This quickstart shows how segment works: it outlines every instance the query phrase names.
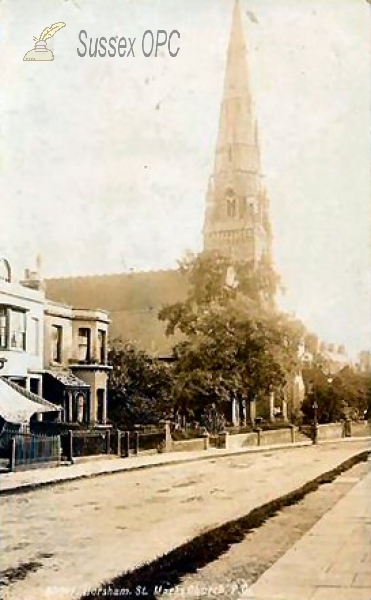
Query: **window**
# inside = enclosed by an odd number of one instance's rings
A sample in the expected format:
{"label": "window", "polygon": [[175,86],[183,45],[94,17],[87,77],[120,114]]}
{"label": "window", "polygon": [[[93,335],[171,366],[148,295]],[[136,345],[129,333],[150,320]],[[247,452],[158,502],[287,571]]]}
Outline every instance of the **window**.
{"label": "window", "polygon": [[234,218],[236,215],[236,202],[234,198],[233,199],[229,198],[227,201],[227,216],[230,217]]}
{"label": "window", "polygon": [[26,350],[26,316],[24,312],[19,310],[10,309],[10,328],[9,326],[10,334],[10,347],[13,349]]}
{"label": "window", "polygon": [[24,310],[10,307],[8,306],[0,306],[0,348],[7,349],[12,348],[10,349],[25,350],[26,348],[26,314]]}
{"label": "window", "polygon": [[78,333],[78,358],[79,362],[86,362],[90,360],[90,344],[91,332],[89,328],[79,328]]}
{"label": "window", "polygon": [[103,389],[98,389],[97,392],[97,419],[98,423],[104,423],[105,415],[105,390]]}
{"label": "window", "polygon": [[98,356],[100,364],[105,364],[106,360],[106,331],[102,330],[98,330]]}
{"label": "window", "polygon": [[34,317],[33,317],[31,321],[32,325],[32,330],[31,334],[32,338],[32,346],[31,351],[35,356],[39,355],[40,348],[39,345],[39,319]]}
{"label": "window", "polygon": [[76,422],[81,423],[85,422],[86,418],[86,401],[85,396],[81,393],[79,393],[76,398]]}
{"label": "window", "polygon": [[226,192],[226,200],[227,216],[230,217],[234,218],[236,215],[236,202],[235,195],[233,189],[229,188],[228,188]]}
{"label": "window", "polygon": [[8,331],[7,322],[8,322],[7,309],[4,307],[0,307],[0,348],[4,349],[7,348],[7,329]]}
{"label": "window", "polygon": [[63,330],[61,326],[56,325],[52,325],[52,362],[62,363],[62,340]]}
{"label": "window", "polygon": [[36,378],[31,378],[30,381],[30,392],[31,392],[38,395],[40,394],[40,380]]}

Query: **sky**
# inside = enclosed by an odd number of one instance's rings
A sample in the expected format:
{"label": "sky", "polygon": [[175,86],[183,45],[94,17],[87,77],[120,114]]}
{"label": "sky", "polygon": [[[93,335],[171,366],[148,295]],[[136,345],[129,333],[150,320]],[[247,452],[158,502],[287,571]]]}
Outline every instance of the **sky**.
{"label": "sky", "polygon": [[[202,230],[208,177],[212,173],[233,0],[33,0],[1,0],[0,5],[0,68],[2,83],[0,91],[0,255],[8,256],[19,278],[24,268],[34,266],[36,254],[41,254],[44,276],[61,276],[172,268],[188,249],[195,252],[202,250]],[[263,169],[271,205],[275,265],[286,291],[280,306],[302,318],[308,328],[328,342],[345,343],[352,354],[371,345],[370,60],[371,40],[370,5],[364,0],[240,0],[244,18],[253,92],[260,133]],[[134,57],[78,57],[79,33],[83,28],[89,37],[136,37]],[[157,56],[144,57],[140,45],[146,29],[178,30],[180,51],[175,58],[162,49]],[[56,57],[53,62],[24,62],[22,58],[45,27],[61,20],[67,24],[47,44]]]}

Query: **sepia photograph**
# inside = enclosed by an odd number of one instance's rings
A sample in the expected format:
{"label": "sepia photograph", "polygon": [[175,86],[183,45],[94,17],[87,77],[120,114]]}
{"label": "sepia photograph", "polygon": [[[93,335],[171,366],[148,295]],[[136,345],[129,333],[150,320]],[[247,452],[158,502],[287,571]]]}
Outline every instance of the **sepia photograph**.
{"label": "sepia photograph", "polygon": [[259,600],[371,600],[371,4],[370,0],[5,0],[0,0],[0,598],[4,600],[76,600],[105,598]]}

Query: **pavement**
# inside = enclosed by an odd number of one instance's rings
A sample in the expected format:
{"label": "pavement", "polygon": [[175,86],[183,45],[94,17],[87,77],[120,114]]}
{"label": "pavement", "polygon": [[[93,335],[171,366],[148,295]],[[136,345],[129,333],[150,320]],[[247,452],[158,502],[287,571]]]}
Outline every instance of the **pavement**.
{"label": "pavement", "polygon": [[[25,470],[19,470],[14,472],[0,473],[0,496],[30,491],[40,487],[44,487],[77,480],[116,473],[133,471],[169,465],[175,465],[220,457],[224,457],[258,453],[274,450],[281,450],[298,448],[312,445],[312,441],[308,440],[295,443],[270,445],[232,450],[209,448],[208,450],[188,452],[178,452],[133,456],[126,458],[121,458],[113,456],[108,457],[104,456],[88,460],[77,461],[73,464],[64,464],[57,466],[36,468]],[[371,440],[371,438],[344,438],[337,440],[326,440],[319,444],[344,444]]]}
{"label": "pavement", "polygon": [[292,548],[261,576],[257,582],[241,597],[253,600],[371,600],[371,472],[358,483],[295,544]]}
{"label": "pavement", "polygon": [[164,453],[132,456],[127,458],[120,458],[116,456],[106,457],[95,457],[90,460],[77,461],[73,464],[63,464],[59,466],[36,468],[4,473],[0,474],[0,496],[22,492],[30,491],[37,488],[96,476],[154,468],[161,466],[175,465],[220,457],[224,457],[255,453],[266,452],[270,450],[290,449],[312,445],[311,441],[291,444],[267,445],[256,448],[251,448],[232,450],[224,450],[212,448],[201,451]]}

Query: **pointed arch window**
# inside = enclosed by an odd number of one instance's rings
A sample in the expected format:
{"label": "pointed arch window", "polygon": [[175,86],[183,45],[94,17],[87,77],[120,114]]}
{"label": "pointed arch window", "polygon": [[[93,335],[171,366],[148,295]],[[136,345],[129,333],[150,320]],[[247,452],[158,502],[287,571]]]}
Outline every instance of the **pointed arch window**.
{"label": "pointed arch window", "polygon": [[234,192],[231,188],[229,188],[226,193],[226,206],[227,216],[233,219],[236,215],[236,200]]}
{"label": "pointed arch window", "polygon": [[236,202],[234,198],[227,200],[227,213],[228,217],[234,218],[236,215]]}

